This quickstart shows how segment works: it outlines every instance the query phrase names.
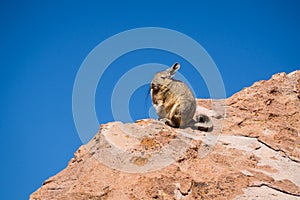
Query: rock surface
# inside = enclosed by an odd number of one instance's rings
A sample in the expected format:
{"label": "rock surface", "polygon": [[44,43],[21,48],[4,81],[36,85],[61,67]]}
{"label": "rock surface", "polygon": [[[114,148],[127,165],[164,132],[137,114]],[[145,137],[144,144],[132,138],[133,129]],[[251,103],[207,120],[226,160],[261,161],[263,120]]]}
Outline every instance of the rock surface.
{"label": "rock surface", "polygon": [[283,73],[277,74],[267,81],[260,81],[225,100],[216,101],[199,99],[197,112],[209,115],[214,122],[214,131],[206,133],[190,129],[174,129],[152,119],[142,120],[132,124],[123,124],[119,122],[114,122],[102,125],[99,131],[89,143],[80,147],[75,153],[73,158],[65,169],[44,182],[42,186],[30,196],[30,200],[49,199],[173,199],[179,200],[194,199],[300,199],[300,71],[296,71],[287,75]]}

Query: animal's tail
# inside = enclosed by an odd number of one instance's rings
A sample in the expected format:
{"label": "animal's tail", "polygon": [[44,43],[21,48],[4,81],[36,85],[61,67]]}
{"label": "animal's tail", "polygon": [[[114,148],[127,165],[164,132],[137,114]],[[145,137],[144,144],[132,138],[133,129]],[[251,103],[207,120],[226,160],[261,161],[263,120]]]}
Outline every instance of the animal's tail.
{"label": "animal's tail", "polygon": [[213,130],[213,125],[212,120],[206,115],[200,114],[196,116],[196,121],[194,125],[196,129],[201,130],[199,131],[204,131],[209,132]]}

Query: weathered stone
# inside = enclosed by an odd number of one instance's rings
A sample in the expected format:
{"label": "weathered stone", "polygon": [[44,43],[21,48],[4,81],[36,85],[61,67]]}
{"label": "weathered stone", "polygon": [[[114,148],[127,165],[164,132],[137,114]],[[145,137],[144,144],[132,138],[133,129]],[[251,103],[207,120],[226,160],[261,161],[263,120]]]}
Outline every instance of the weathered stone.
{"label": "weathered stone", "polygon": [[[133,124],[123,124],[119,122],[114,122],[102,125],[100,130],[88,144],[80,147],[65,169],[44,182],[42,186],[30,196],[30,200],[49,199],[162,199],[258,199],[300,199],[300,98],[300,71],[296,71],[287,75],[283,73],[275,75],[268,81],[260,81],[236,94],[224,101],[218,101],[198,99],[199,112],[204,112],[211,117],[216,128],[211,132],[206,133],[188,129],[173,129],[153,119],[141,120]],[[131,169],[124,167],[122,171],[108,167],[111,163],[102,163],[109,160],[117,162],[115,166],[122,166],[122,162],[145,171],[137,173],[123,172]],[[168,160],[159,168],[156,162],[159,158],[156,155],[164,154],[163,150],[169,146],[178,148],[178,152],[173,152],[170,147],[171,156],[169,159],[166,154],[163,160]],[[118,160],[102,153],[114,147],[114,155],[121,155]],[[222,114],[218,108],[226,108],[226,115]],[[223,133],[219,136],[220,129]],[[214,144],[214,139],[219,139]]]}

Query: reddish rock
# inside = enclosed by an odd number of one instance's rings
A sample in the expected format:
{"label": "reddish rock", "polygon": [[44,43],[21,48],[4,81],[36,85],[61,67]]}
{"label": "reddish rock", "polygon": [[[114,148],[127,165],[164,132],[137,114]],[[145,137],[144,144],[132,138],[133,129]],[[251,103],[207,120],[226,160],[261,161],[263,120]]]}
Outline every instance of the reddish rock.
{"label": "reddish rock", "polygon": [[261,81],[254,83],[251,87],[243,89],[242,91],[234,95],[227,100],[227,107],[226,112],[227,116],[224,125],[223,134],[240,135],[252,137],[257,137],[259,141],[264,143],[275,150],[281,152],[290,158],[298,162],[300,161],[300,108],[300,71],[296,71],[287,75],[284,73],[273,75],[271,79],[267,81]]}
{"label": "reddish rock", "polygon": [[214,122],[214,131],[206,133],[190,129],[174,129],[152,119],[142,120],[132,124],[123,124],[119,122],[114,122],[102,125],[100,130],[88,144],[82,146],[75,152],[74,157],[63,171],[45,181],[42,186],[30,196],[30,200],[50,199],[177,199],[300,199],[300,139],[299,135],[300,127],[300,71],[296,71],[287,75],[282,73],[273,76],[270,80],[258,82],[225,100],[198,100],[199,107],[196,111],[209,115]]}

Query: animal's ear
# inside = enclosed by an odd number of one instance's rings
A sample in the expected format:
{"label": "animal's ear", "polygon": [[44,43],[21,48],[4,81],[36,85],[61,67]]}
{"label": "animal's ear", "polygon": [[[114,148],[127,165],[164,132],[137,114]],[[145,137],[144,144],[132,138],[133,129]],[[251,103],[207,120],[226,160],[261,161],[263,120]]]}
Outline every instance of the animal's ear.
{"label": "animal's ear", "polygon": [[176,73],[179,69],[180,68],[180,64],[176,62],[175,65],[174,63],[170,69],[170,78],[172,78]]}

